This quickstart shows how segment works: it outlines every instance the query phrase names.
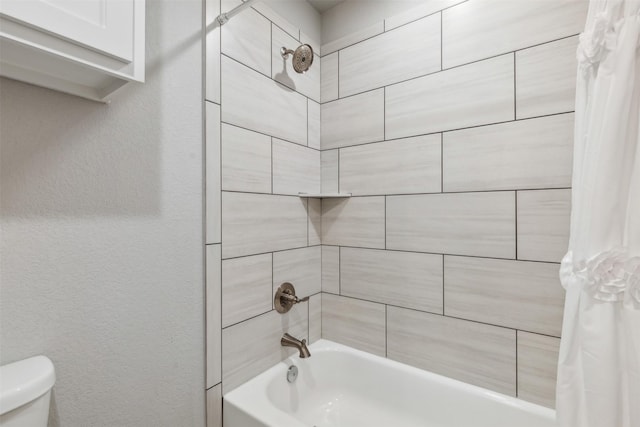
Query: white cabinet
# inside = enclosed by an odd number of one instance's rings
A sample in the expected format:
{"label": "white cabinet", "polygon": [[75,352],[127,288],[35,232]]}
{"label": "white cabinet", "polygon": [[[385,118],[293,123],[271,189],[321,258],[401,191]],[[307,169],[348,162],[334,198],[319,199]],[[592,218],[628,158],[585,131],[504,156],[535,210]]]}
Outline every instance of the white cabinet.
{"label": "white cabinet", "polygon": [[130,81],[144,82],[145,16],[145,0],[0,0],[0,75],[95,100],[104,101],[115,90]]}

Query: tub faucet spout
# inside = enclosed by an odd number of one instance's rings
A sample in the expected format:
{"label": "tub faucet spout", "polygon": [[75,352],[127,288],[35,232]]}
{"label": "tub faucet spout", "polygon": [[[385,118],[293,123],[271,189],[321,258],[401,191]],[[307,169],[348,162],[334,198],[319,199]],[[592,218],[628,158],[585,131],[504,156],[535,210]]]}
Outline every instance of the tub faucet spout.
{"label": "tub faucet spout", "polygon": [[291,347],[296,348],[299,352],[299,358],[307,358],[311,356],[306,344],[306,339],[299,340],[287,333],[285,333],[281,339],[281,345],[287,347]]}

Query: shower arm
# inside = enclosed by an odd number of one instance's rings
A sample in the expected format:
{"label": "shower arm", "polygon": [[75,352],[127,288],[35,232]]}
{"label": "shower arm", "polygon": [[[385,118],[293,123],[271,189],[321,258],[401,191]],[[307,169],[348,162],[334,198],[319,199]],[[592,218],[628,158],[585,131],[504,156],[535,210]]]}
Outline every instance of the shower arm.
{"label": "shower arm", "polygon": [[226,24],[229,20],[231,18],[242,11],[250,6],[258,0],[241,0],[243,3],[237,6],[228,12],[222,13],[216,18],[216,20],[220,26]]}
{"label": "shower arm", "polygon": [[294,50],[286,48],[287,47],[282,47],[280,51],[282,57],[286,60],[289,55],[293,55],[295,52]]}

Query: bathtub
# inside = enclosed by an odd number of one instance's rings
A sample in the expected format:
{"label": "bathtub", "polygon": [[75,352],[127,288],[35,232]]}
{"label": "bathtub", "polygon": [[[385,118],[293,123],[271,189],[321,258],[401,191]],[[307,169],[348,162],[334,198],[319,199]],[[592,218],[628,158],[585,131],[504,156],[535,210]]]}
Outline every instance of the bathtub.
{"label": "bathtub", "polygon": [[[234,390],[224,395],[224,427],[488,427],[548,427],[555,425],[555,411],[546,408],[393,361],[326,340],[320,340],[310,346],[311,358],[301,360],[297,355],[285,360]],[[287,370],[292,364],[298,367],[298,377],[292,384],[286,380]]]}

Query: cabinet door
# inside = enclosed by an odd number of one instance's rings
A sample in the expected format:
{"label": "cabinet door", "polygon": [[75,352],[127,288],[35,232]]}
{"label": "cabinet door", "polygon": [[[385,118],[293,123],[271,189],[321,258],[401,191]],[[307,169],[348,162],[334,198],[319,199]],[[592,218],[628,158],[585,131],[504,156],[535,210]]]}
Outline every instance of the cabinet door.
{"label": "cabinet door", "polygon": [[0,13],[10,19],[19,21],[31,27],[43,30],[73,42],[117,58],[126,62],[131,62],[133,58],[134,0],[1,0],[0,5]]}

